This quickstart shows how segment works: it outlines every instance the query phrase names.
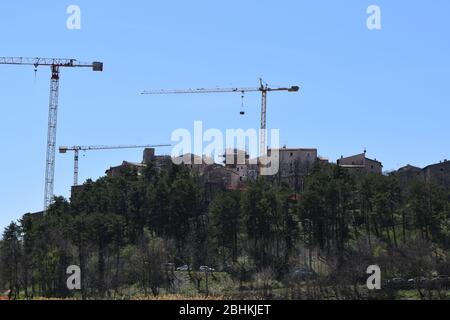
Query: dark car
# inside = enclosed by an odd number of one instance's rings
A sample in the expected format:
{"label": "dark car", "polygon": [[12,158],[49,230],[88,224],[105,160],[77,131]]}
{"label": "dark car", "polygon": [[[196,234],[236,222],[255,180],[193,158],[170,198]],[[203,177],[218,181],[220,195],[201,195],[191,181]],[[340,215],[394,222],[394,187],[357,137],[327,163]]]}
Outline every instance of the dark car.
{"label": "dark car", "polygon": [[446,288],[450,288],[450,277],[446,275],[440,275],[436,277],[435,277],[431,280],[433,287]]}
{"label": "dark car", "polygon": [[405,289],[409,287],[409,282],[403,278],[399,277],[397,277],[387,281],[387,284],[388,288],[395,289]]}
{"label": "dark car", "polygon": [[407,280],[408,287],[411,289],[416,288],[417,286],[417,280],[415,278],[411,278]]}
{"label": "dark car", "polygon": [[305,281],[313,279],[316,275],[316,273],[312,270],[308,268],[299,268],[294,271],[293,274],[294,279],[301,281]]}

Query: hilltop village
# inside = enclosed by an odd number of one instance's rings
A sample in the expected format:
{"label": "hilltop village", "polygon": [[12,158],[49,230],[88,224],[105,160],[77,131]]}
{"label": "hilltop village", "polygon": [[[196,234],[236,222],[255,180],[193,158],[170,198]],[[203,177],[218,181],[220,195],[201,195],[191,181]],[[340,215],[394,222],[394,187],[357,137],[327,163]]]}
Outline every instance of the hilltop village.
{"label": "hilltop village", "polygon": [[[226,190],[240,190],[245,189],[249,182],[255,181],[259,175],[259,167],[244,150],[229,150],[223,164],[212,163],[211,159],[191,154],[184,155],[175,161],[187,167],[192,173],[197,175],[205,188],[205,192],[211,197],[218,192]],[[421,168],[408,165],[390,173],[383,172],[383,165],[381,161],[368,158],[365,150],[362,154],[338,158],[334,164],[346,169],[351,173],[359,175],[377,174],[393,175],[397,177],[401,187],[406,187],[413,179],[442,186],[450,190],[450,161],[446,160]],[[294,190],[300,193],[304,188],[304,179],[310,172],[314,166],[319,165],[330,164],[329,160],[318,155],[318,150],[313,148],[284,148],[268,151],[269,158],[276,150],[279,155],[279,172],[270,178],[271,182],[279,185],[286,184]],[[120,176],[131,169],[140,174],[145,167],[150,165],[159,170],[171,165],[174,161],[170,155],[156,155],[154,148],[146,148],[143,154],[143,160],[139,162],[124,161],[121,165],[109,168],[106,172],[107,176]],[[73,188],[74,192],[83,186]]]}

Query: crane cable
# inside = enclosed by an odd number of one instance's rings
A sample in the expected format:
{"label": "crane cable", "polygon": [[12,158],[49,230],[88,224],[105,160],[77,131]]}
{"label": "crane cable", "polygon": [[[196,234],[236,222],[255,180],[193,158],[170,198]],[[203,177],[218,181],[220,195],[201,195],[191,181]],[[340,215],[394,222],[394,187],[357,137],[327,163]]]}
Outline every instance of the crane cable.
{"label": "crane cable", "polygon": [[35,64],[34,67],[34,81],[36,84],[37,74],[38,68],[38,64]]}
{"label": "crane cable", "polygon": [[245,106],[244,102],[245,98],[245,93],[243,90],[242,93],[241,100],[242,98],[241,106],[241,110],[240,115],[243,116],[245,115]]}

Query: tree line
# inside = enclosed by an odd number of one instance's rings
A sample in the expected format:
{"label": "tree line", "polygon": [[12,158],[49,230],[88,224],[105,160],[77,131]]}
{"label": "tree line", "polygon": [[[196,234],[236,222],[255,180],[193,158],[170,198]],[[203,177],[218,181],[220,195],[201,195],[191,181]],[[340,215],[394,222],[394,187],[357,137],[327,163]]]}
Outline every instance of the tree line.
{"label": "tree line", "polygon": [[[121,176],[100,178],[96,181],[88,181],[68,200],[58,196],[45,216],[26,214],[21,220],[6,227],[0,245],[0,286],[24,297],[69,297],[73,295],[66,287],[66,268],[71,265],[80,266],[82,273],[81,297],[121,297],[124,289],[132,287],[145,294],[158,295],[162,292],[176,293],[178,289],[172,266],[188,265],[193,271],[204,265],[229,273],[240,289],[256,275],[268,275],[288,287],[294,285],[290,277],[300,268],[307,268],[336,283],[344,282],[344,286],[358,282],[369,264],[381,263],[390,275],[407,274],[413,277],[435,272],[450,274],[450,199],[448,189],[416,181],[402,189],[394,176],[368,175],[352,175],[346,170],[334,165],[317,165],[305,179],[303,192],[296,192],[287,185],[274,183],[262,177],[243,190],[219,192],[210,203],[206,196],[200,180],[185,167],[173,165],[162,170],[149,166],[139,174],[134,169],[127,169]],[[420,256],[414,254],[414,250],[421,251]]]}

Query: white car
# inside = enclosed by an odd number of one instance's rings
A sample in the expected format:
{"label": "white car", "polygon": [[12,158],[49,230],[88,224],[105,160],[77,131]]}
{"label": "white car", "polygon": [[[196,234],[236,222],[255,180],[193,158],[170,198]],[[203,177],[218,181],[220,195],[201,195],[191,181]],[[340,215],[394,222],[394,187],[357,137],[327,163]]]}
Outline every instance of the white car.
{"label": "white car", "polygon": [[211,267],[207,266],[201,266],[199,269],[200,271],[205,272],[215,272],[215,269]]}
{"label": "white car", "polygon": [[179,267],[175,270],[180,271],[189,271],[190,267],[188,265],[184,265]]}

